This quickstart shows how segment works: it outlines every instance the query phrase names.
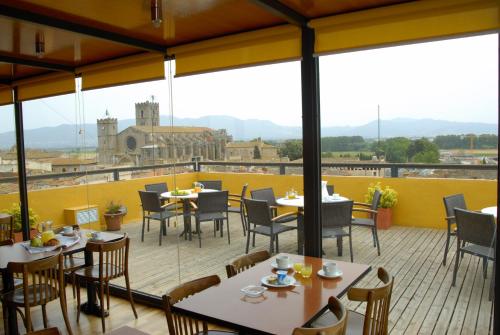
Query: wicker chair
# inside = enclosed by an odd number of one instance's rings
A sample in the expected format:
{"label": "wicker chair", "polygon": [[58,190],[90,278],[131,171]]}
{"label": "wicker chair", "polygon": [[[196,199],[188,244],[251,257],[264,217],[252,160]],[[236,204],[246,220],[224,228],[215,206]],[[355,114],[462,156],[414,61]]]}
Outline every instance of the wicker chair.
{"label": "wicker chair", "polygon": [[160,199],[155,191],[143,191],[139,190],[139,196],[140,196],[143,214],[143,221],[142,226],[141,241],[144,242],[144,234],[146,222],[149,228],[149,220],[155,220],[160,221],[159,241],[159,245],[162,246],[162,236],[165,236],[167,228],[166,225],[166,221],[170,218],[176,216],[176,212],[169,210],[174,203],[167,203],[162,205]]}
{"label": "wicker chair", "polygon": [[237,333],[229,332],[208,330],[208,325],[206,321],[201,321],[182,314],[175,313],[172,308],[174,304],[188,297],[220,283],[220,279],[216,274],[211,276],[205,277],[182,284],[169,291],[162,297],[169,333],[171,335],[186,335],[203,334],[210,335],[235,334]]}
{"label": "wicker chair", "polygon": [[234,194],[229,194],[229,202],[232,203],[236,203],[236,206],[231,206],[228,208],[228,212],[231,213],[235,213],[239,214],[241,219],[243,232],[244,236],[246,236],[246,229],[247,231],[246,222],[245,208],[244,206],[243,199],[245,198],[248,186],[248,184],[244,184],[242,188],[242,191],[240,195]]}
{"label": "wicker chair", "polygon": [[380,257],[380,243],[378,238],[377,225],[377,211],[380,201],[381,194],[379,190],[375,190],[371,204],[354,202],[354,206],[360,206],[365,208],[355,207],[353,209],[353,213],[356,212],[368,213],[370,218],[353,218],[352,225],[371,229],[372,233],[373,242],[373,246],[377,248],[377,252]]}
{"label": "wicker chair", "polygon": [[223,235],[223,229],[224,221],[226,221],[227,229],[228,242],[230,245],[229,217],[228,212],[228,191],[219,191],[215,192],[203,192],[198,194],[198,199],[197,204],[192,203],[193,208],[196,221],[196,229],[198,233],[199,245],[201,249],[201,222],[211,221],[214,222],[214,237],[216,234],[216,229],[220,229],[221,238]]}
{"label": "wicker chair", "polygon": [[226,271],[228,278],[230,278],[245,270],[246,270],[254,266],[258,263],[265,261],[271,257],[270,253],[266,250],[265,250],[241,256],[231,262],[230,264],[226,265]]}
{"label": "wicker chair", "polygon": [[352,219],[353,201],[340,201],[338,202],[322,203],[322,238],[336,238],[339,252],[340,255],[342,248],[341,240],[345,236],[349,238],[349,245],[351,262],[353,262],[352,235]]}
{"label": "wicker chair", "polygon": [[204,181],[199,181],[204,187],[205,189],[209,189],[221,191],[222,189],[222,181],[220,180],[206,180]]}
{"label": "wicker chair", "polygon": [[445,207],[446,215],[445,219],[447,223],[447,234],[443,259],[443,266],[445,266],[449,249],[450,244],[450,240],[452,236],[456,236],[456,223],[454,209],[457,208],[466,210],[467,208],[464,196],[463,194],[457,194],[453,195],[447,196],[443,198],[444,205]]}

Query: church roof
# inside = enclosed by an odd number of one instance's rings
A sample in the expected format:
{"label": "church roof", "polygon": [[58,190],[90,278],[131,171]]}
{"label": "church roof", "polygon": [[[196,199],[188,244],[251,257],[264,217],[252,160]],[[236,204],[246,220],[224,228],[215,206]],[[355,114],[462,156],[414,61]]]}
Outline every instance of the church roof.
{"label": "church roof", "polygon": [[213,130],[207,127],[194,127],[172,126],[174,127],[166,126],[153,126],[155,127],[147,126],[133,126],[130,128],[134,128],[139,131],[147,133],[151,133],[151,131],[154,133],[202,133],[208,131],[213,131]]}
{"label": "church roof", "polygon": [[261,146],[264,148],[274,148],[274,146],[263,142],[257,141],[239,141],[237,142],[230,142],[226,144],[227,149],[228,148],[253,148],[256,146]]}

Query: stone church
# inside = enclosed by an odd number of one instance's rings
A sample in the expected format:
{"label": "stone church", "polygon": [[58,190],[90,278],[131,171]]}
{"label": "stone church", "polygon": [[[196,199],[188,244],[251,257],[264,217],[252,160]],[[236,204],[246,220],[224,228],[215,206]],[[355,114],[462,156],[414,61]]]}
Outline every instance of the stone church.
{"label": "stone church", "polygon": [[135,103],[136,119],[136,125],[119,132],[117,119],[109,117],[97,120],[98,134],[98,164],[134,165],[138,166],[143,165],[158,164],[174,162],[190,161],[193,157],[197,156],[204,160],[225,160],[226,143],[231,140],[225,129],[215,130],[205,127],[160,126],[159,103],[147,101],[143,103]]}

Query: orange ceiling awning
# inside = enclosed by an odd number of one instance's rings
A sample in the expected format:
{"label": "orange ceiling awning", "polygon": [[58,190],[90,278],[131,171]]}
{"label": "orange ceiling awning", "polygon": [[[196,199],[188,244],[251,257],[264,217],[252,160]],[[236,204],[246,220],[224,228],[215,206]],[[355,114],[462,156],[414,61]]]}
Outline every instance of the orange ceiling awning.
{"label": "orange ceiling awning", "polygon": [[126,84],[163,79],[165,78],[164,61],[164,56],[161,54],[155,54],[147,53],[123,58],[88,66],[77,68],[76,72],[81,73],[82,81],[82,90],[94,89]]}
{"label": "orange ceiling awning", "polygon": [[310,24],[316,31],[316,38],[315,53],[320,54],[325,54],[393,45],[470,35],[498,31],[500,27],[500,2],[493,0],[442,0],[438,1],[419,1],[384,7],[312,20]]}
{"label": "orange ceiling awning", "polygon": [[301,34],[300,29],[294,26],[286,25],[283,26],[229,36],[186,45],[169,49],[169,54],[175,55],[176,63],[176,76],[182,76],[228,69],[238,68],[263,64],[301,59]]}
{"label": "orange ceiling awning", "polygon": [[66,94],[70,93],[74,93],[76,88],[75,83],[75,78],[74,74],[68,73],[56,73],[34,77],[29,79],[21,80],[14,82],[13,85],[17,87],[19,100],[23,101],[47,97]]}
{"label": "orange ceiling awning", "polygon": [[13,93],[11,88],[9,87],[0,87],[0,106],[11,104],[13,103]]}

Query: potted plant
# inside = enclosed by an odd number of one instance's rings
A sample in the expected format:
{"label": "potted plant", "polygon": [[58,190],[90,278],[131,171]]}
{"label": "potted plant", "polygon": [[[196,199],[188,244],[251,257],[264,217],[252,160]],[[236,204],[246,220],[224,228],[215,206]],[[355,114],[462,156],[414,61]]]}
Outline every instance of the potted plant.
{"label": "potted plant", "polygon": [[371,204],[375,190],[381,191],[381,196],[379,206],[377,210],[378,211],[377,218],[377,228],[382,229],[388,229],[392,224],[392,208],[397,204],[398,198],[398,193],[393,189],[388,186],[382,187],[380,182],[374,184],[370,184],[368,188],[368,192],[365,196],[365,201]]}
{"label": "potted plant", "polygon": [[125,207],[118,203],[112,201],[106,206],[106,210],[104,216],[106,224],[106,230],[111,231],[121,230],[121,224],[125,215],[126,215],[127,211]]}
{"label": "potted plant", "polygon": [[[10,209],[4,211],[13,216],[13,238],[15,242],[19,242],[23,241],[22,228],[21,209],[19,204],[14,203]],[[29,215],[30,235],[30,239],[36,236],[38,232],[36,228],[37,220],[38,222],[38,217],[30,207],[28,210]]]}

